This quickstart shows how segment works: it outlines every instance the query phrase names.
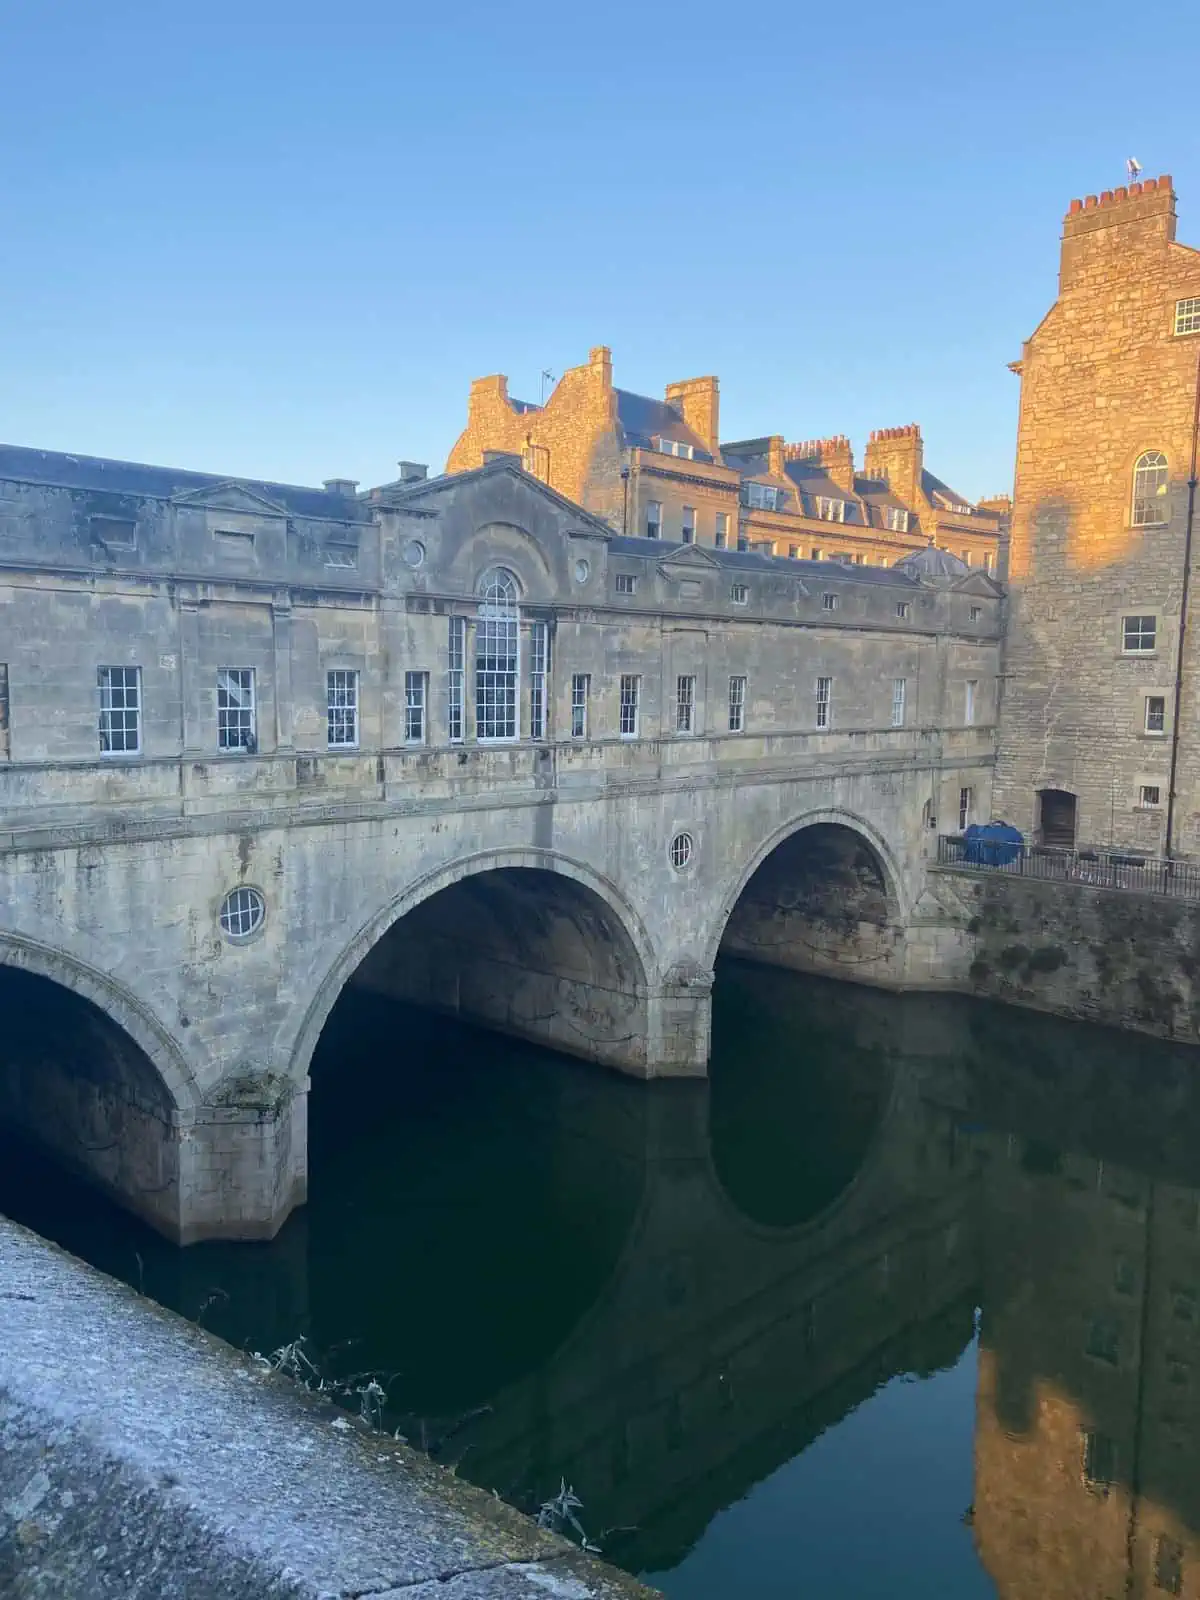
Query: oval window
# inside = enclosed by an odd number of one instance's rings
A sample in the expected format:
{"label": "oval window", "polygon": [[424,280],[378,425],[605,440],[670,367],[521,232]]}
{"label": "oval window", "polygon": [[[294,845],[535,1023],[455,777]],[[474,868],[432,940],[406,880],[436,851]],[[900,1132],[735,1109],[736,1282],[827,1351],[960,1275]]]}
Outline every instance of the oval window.
{"label": "oval window", "polygon": [[694,841],[692,835],[687,832],[680,832],[672,839],[670,847],[670,858],[673,869],[682,870],[690,863],[694,853]]}

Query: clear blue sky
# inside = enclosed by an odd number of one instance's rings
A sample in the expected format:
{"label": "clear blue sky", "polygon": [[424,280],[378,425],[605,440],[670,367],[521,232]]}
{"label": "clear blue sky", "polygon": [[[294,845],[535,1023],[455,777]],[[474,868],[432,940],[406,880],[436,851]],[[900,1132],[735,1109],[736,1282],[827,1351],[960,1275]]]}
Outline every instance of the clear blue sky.
{"label": "clear blue sky", "polygon": [[1183,240],[1200,244],[1200,40],[1194,3],[1053,0],[808,6],[761,0],[752,5],[512,4],[206,0],[202,6],[125,0],[0,0],[0,440],[302,482],[339,475],[384,482],[402,455],[440,467],[464,419],[470,377],[504,370],[516,396],[538,398],[539,372],[584,362],[591,344],[612,345],[618,384],[657,395],[669,380],[715,371],[721,378],[723,435],[850,433],[859,452],[869,428],[920,420],[931,467],[970,495],[1009,487],[1018,381],[1005,369],[1054,296],[1060,218],[1072,196],[1120,184],[1127,154],[1177,179]]}

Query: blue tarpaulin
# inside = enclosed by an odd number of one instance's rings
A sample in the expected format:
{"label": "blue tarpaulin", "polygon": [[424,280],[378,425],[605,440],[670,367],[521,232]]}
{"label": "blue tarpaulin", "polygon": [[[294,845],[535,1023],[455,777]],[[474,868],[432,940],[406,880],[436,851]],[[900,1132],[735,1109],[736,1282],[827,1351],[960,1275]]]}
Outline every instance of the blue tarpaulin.
{"label": "blue tarpaulin", "polygon": [[964,858],[967,863],[987,866],[1001,866],[1010,864],[1018,858],[1024,843],[1023,837],[1019,830],[1006,822],[993,822],[986,824],[972,824],[966,830],[964,836]]}

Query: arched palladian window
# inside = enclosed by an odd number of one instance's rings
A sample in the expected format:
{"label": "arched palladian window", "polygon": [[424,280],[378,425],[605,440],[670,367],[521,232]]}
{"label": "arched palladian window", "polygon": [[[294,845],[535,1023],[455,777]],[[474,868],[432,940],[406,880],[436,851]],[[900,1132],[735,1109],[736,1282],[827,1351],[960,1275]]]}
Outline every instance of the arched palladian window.
{"label": "arched palladian window", "polygon": [[515,740],[518,736],[519,674],[519,615],[517,582],[506,569],[495,568],[485,574],[480,585],[482,596],[476,633],[475,667],[476,735],[480,741]]}
{"label": "arched palladian window", "polygon": [[1168,519],[1167,493],[1168,489],[1168,465],[1166,456],[1161,451],[1153,450],[1142,454],[1135,464],[1133,480],[1132,521],[1133,526],[1150,526],[1166,523]]}

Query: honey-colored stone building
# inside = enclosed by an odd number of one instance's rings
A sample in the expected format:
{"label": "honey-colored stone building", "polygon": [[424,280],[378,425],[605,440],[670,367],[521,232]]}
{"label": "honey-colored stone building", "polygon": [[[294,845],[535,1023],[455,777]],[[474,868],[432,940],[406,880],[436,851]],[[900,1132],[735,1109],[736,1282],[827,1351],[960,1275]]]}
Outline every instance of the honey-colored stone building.
{"label": "honey-colored stone building", "polygon": [[1058,298],[1025,345],[1020,363],[1021,403],[1010,562],[1011,602],[996,798],[998,812],[1047,845],[1106,845],[1194,857],[1200,850],[1200,635],[1180,625],[1194,496],[1200,362],[1200,252],[1176,242],[1176,195],[1168,176],[1073,201],[1064,222]]}
{"label": "honey-colored stone building", "polygon": [[597,346],[585,366],[568,370],[543,405],[511,399],[502,374],[476,379],[471,386],[467,425],[448,457],[447,472],[471,471],[496,455],[515,455],[531,474],[630,535],[803,558],[886,566],[933,542],[969,564],[994,573],[1010,503],[1004,496],[974,505],[925,468],[923,439],[916,424],[873,431],[860,470],[845,435],[788,445],[781,435],[721,443],[718,378],[709,376],[668,384],[663,401],[613,387],[611,350]]}

